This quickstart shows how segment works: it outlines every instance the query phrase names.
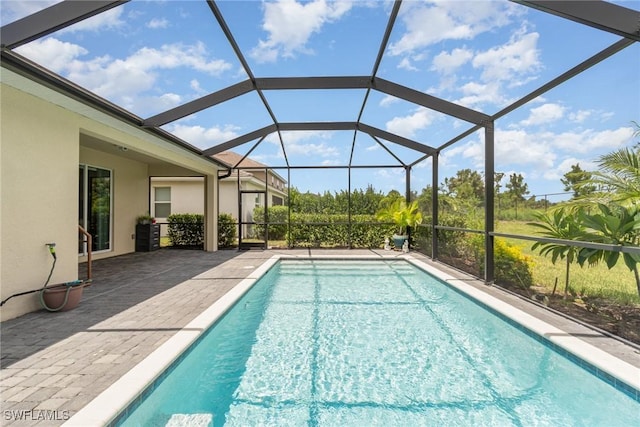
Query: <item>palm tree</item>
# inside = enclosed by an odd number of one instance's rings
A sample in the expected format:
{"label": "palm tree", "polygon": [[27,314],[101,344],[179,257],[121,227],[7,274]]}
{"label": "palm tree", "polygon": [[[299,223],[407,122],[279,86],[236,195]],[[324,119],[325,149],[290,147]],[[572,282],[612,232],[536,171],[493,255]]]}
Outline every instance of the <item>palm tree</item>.
{"label": "palm tree", "polygon": [[[575,240],[582,235],[584,231],[576,216],[567,211],[563,207],[547,214],[543,214],[539,213],[535,215],[539,222],[533,222],[528,224],[541,229],[540,235],[550,238],[568,240]],[[539,249],[541,255],[546,256],[551,255],[551,261],[555,266],[557,259],[566,259],[566,268],[564,295],[566,298],[569,282],[570,264],[577,260],[579,248],[575,246],[564,245],[560,243],[544,242],[537,242],[532,246],[532,250]]]}
{"label": "palm tree", "polygon": [[[584,206],[584,202],[609,203],[615,203],[626,207],[640,205],[640,141],[633,148],[623,148],[601,156],[597,161],[599,170],[592,173],[591,178],[580,184],[584,186],[595,186],[601,190],[594,195],[583,197],[579,204]],[[633,123],[637,129],[634,133],[634,137],[640,137],[640,125]]]}

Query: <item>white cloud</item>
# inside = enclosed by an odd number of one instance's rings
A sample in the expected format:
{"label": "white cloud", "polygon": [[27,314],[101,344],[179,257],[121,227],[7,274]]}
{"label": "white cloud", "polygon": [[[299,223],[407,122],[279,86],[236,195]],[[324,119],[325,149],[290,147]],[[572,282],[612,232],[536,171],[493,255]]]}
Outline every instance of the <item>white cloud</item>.
{"label": "white cloud", "polygon": [[164,18],[154,18],[146,24],[147,27],[151,29],[161,29],[168,28],[170,24],[168,20]]}
{"label": "white cloud", "polygon": [[433,111],[423,107],[420,107],[412,114],[402,117],[395,117],[386,123],[386,130],[390,132],[410,138],[415,136],[416,132],[429,126],[435,120],[435,114]]}
{"label": "white cloud", "polygon": [[158,97],[162,104],[164,104],[168,107],[162,109],[167,109],[177,105],[181,103],[182,102],[182,98],[179,94],[171,93],[166,93]]}
{"label": "white cloud", "polygon": [[497,81],[502,81],[513,82],[513,85],[521,84],[523,79],[528,80],[535,77],[535,75],[542,67],[540,59],[540,53],[537,48],[537,44],[539,37],[539,33],[525,33],[524,29],[515,33],[511,38],[509,42],[501,46],[492,48],[475,56],[472,62],[473,66],[482,70],[481,79],[486,82]]}
{"label": "white cloud", "polygon": [[188,126],[181,124],[175,124],[168,127],[168,131],[191,144],[204,149],[209,148],[218,144],[232,139],[238,136],[237,132],[239,128],[232,125],[226,125],[222,127],[215,127],[205,128],[201,126]]}
{"label": "white cloud", "polygon": [[434,70],[444,74],[449,74],[453,72],[458,68],[467,62],[473,57],[473,52],[470,50],[457,48],[450,52],[443,51],[434,57],[433,62],[432,70]]}
{"label": "white cloud", "polygon": [[499,28],[511,22],[514,17],[519,15],[522,9],[508,3],[475,1],[471,2],[445,1],[440,0],[431,2],[404,2],[400,18],[407,31],[401,36],[399,40],[389,45],[389,51],[391,55],[405,55],[445,40],[471,39],[477,35],[495,28]]}
{"label": "white cloud", "polygon": [[203,93],[204,91],[200,85],[199,81],[195,79],[192,79],[190,82],[190,87],[197,93]]}
{"label": "white cloud", "polygon": [[80,31],[91,31],[96,32],[107,29],[114,29],[122,26],[126,23],[120,19],[124,7],[118,6],[98,14],[67,27],[61,31],[61,33],[68,32],[72,33]]}
{"label": "white cloud", "polygon": [[70,63],[79,57],[88,53],[86,49],[76,44],[61,41],[55,38],[51,37],[31,42],[14,49],[20,54],[36,62],[44,65],[53,72],[60,73],[66,70]]}
{"label": "white cloud", "polygon": [[[552,133],[554,132],[529,133],[522,129],[496,129],[495,136],[495,162],[497,171],[504,171],[511,166],[515,166],[524,172],[518,172],[533,178],[542,178],[552,181],[558,181],[570,169],[571,165],[579,163],[583,170],[595,170],[594,160],[600,153],[607,152],[625,145],[631,140],[633,128],[629,127],[600,131],[589,130],[577,132]],[[473,139],[464,144],[445,149],[439,159],[440,166],[454,167],[458,164],[463,164],[462,160],[470,161],[474,167],[483,170],[484,166],[484,136],[482,132],[478,132]],[[575,157],[575,154],[581,154],[582,158]]]}
{"label": "white cloud", "polygon": [[570,113],[569,115],[569,119],[573,122],[579,123],[583,123],[586,120],[592,115],[593,111],[594,110],[578,110],[580,111]]}
{"label": "white cloud", "polygon": [[[506,130],[496,129],[494,140],[495,161],[498,168],[503,168],[508,165],[527,165],[543,171],[552,167],[557,156],[546,142],[540,142],[535,134],[529,134],[523,130]],[[470,159],[475,167],[484,169],[484,133],[477,133],[477,138],[462,145],[453,147],[443,152],[443,156],[445,163],[461,156],[466,159]]]}
{"label": "white cloud", "polygon": [[564,106],[552,103],[548,103],[531,109],[529,117],[526,119],[521,121],[520,124],[524,126],[538,125],[556,121],[562,118],[566,109]]}
{"label": "white cloud", "polygon": [[381,107],[385,107],[393,104],[398,102],[400,100],[399,99],[391,95],[386,95],[379,103],[379,104]]}
{"label": "white cloud", "polygon": [[292,0],[279,0],[277,1],[264,3],[264,18],[262,27],[268,34],[267,40],[259,40],[258,45],[251,50],[250,56],[259,62],[275,62],[280,56],[291,57],[298,53],[311,53],[306,45],[312,34],[319,32],[325,24],[338,20],[351,9],[353,4],[349,2],[330,2],[323,0],[316,0],[302,4]]}
{"label": "white cloud", "polygon": [[[331,157],[337,157],[341,154],[338,148],[329,145],[326,141],[331,140],[335,132],[307,131],[283,131],[281,133],[283,142],[287,155],[299,155],[307,157],[320,157],[325,159]],[[280,147],[280,141],[277,133],[273,133],[265,138],[265,140]],[[307,142],[310,140],[314,142]]]}
{"label": "white cloud", "polygon": [[411,60],[407,57],[406,57],[401,60],[397,66],[397,68],[402,69],[404,69],[410,71],[418,71],[419,69],[413,65],[412,66]]}
{"label": "white cloud", "polygon": [[456,100],[454,102],[470,108],[476,108],[480,105],[485,104],[502,105],[508,103],[508,101],[501,92],[501,87],[499,83],[494,81],[495,82],[484,83],[470,82],[465,84],[460,87],[463,97]]}
{"label": "white cloud", "polygon": [[614,116],[613,112],[608,112],[601,110],[590,109],[588,110],[579,110],[576,112],[571,112],[568,116],[569,120],[576,123],[583,123],[588,120],[591,122],[606,122]]}
{"label": "white cloud", "polygon": [[548,132],[537,135],[541,140],[549,144],[555,148],[572,153],[588,153],[605,149],[608,151],[614,150],[627,144],[631,139],[633,135],[634,129],[630,127],[623,127],[616,129],[610,129],[599,131],[588,129],[581,132],[565,132],[557,134]]}
{"label": "white cloud", "polygon": [[555,159],[558,157],[548,144],[539,141],[535,134],[530,134],[522,130],[496,130],[495,137],[495,156],[496,162],[505,165],[529,165],[537,169],[546,170],[554,166]]}
{"label": "white cloud", "polygon": [[125,108],[130,109],[143,100],[138,100],[140,94],[150,90],[157,90],[157,70],[166,69],[189,68],[214,76],[218,76],[232,67],[230,63],[223,60],[209,59],[204,43],[197,43],[192,45],[176,44],[163,45],[159,49],[144,47],[125,59],[113,59],[107,56],[95,57],[86,61],[78,59],[89,52],[81,46],[60,41],[54,38],[45,38],[21,47],[19,52],[97,94],[120,104]]}

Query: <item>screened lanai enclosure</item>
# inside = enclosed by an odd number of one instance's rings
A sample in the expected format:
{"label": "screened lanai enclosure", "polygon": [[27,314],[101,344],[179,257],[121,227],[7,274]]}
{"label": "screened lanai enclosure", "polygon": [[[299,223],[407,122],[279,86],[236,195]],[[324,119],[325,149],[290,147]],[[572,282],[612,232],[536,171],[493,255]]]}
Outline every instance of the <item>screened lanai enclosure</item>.
{"label": "screened lanai enclosure", "polygon": [[[632,139],[632,122],[640,117],[640,14],[637,2],[571,1],[403,1],[385,2],[203,1],[88,1],[24,2],[10,17],[3,1],[2,66],[39,80],[95,108],[209,158],[230,150],[242,158],[218,178],[220,184],[233,179],[239,196],[232,201],[219,200],[219,211],[237,202],[236,228],[241,243],[279,244],[290,247],[310,246],[381,247],[394,228],[375,220],[376,206],[366,201],[395,197],[418,201],[424,222],[411,230],[413,248],[444,262],[453,258],[457,241],[476,240],[480,261],[471,271],[489,283],[494,281],[494,258],[496,223],[497,196],[508,175],[526,175],[532,193],[544,200],[563,191],[546,184],[559,180],[572,164],[585,160],[588,148],[617,148]],[[477,209],[468,212],[461,222],[452,217],[443,183],[465,169],[482,178],[473,191]],[[273,210],[273,173],[285,181],[286,200]],[[262,175],[264,188],[243,187],[242,175]],[[265,168],[242,166],[244,159],[258,160]]]}

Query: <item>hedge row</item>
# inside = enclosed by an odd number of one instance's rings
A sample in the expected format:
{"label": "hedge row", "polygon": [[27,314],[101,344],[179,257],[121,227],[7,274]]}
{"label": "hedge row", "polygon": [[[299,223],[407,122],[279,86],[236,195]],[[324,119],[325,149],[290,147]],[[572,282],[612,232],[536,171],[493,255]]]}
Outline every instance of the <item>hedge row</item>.
{"label": "hedge row", "polygon": [[177,247],[202,247],[204,243],[204,216],[201,214],[173,214],[168,217],[168,236],[171,242],[171,245]]}
{"label": "hedge row", "polygon": [[218,217],[218,247],[221,248],[229,247],[235,244],[237,236],[237,225],[235,220],[230,214],[222,213]]}
{"label": "hedge row", "polygon": [[382,248],[386,238],[390,238],[393,234],[395,229],[394,225],[378,223],[373,215],[351,215],[351,228],[348,223],[349,219],[347,215],[313,214],[291,214],[291,228],[287,239],[290,246],[299,247],[346,247],[350,245],[355,248]]}
{"label": "hedge row", "polygon": [[[382,248],[386,237],[391,237],[395,229],[393,225],[380,223],[371,215],[352,215],[350,229],[348,223],[349,219],[347,214],[313,214],[291,213],[291,229],[287,225],[289,213],[287,206],[275,206],[268,209],[268,234],[269,240],[286,240],[289,246],[298,247],[348,247],[350,242],[353,248]],[[257,224],[254,228],[257,238],[264,238],[265,227]],[[254,210],[254,218],[263,218],[265,208],[259,207]]]}

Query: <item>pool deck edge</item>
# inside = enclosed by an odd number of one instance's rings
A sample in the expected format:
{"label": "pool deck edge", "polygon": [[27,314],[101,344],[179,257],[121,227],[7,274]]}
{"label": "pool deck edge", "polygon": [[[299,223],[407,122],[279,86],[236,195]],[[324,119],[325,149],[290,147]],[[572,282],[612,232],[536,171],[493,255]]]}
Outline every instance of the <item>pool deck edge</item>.
{"label": "pool deck edge", "polygon": [[279,259],[280,255],[274,255],[254,270],[244,279],[165,342],[144,359],[65,422],[62,426],[69,427],[79,427],[107,425],[113,422],[123,409],[130,405],[144,390],[147,386],[157,379],[176,359],[214,323],[226,313]]}

